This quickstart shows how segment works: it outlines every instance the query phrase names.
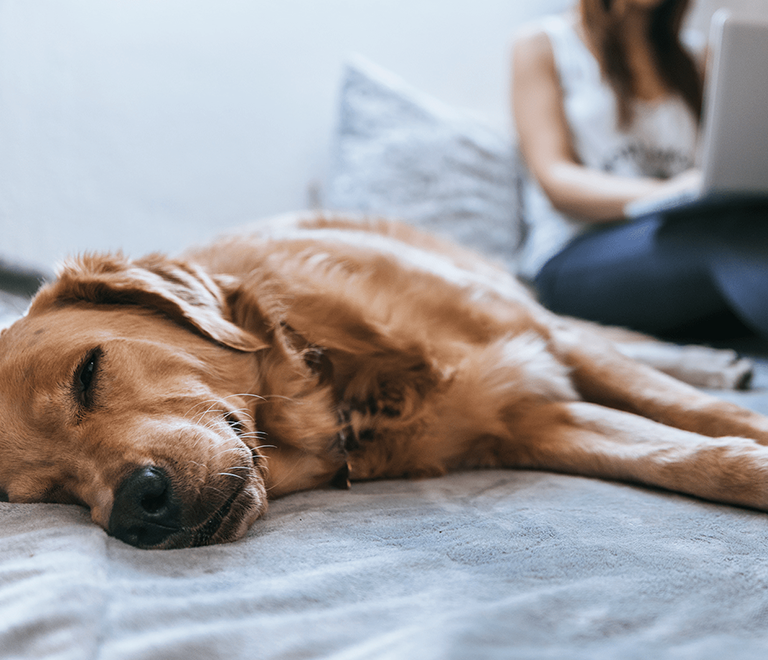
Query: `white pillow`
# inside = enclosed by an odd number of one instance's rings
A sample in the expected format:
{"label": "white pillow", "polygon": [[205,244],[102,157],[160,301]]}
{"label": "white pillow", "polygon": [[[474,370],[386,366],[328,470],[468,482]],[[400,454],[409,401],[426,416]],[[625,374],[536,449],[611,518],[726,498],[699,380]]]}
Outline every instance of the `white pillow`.
{"label": "white pillow", "polygon": [[453,109],[414,89],[396,76],[357,57],[346,68],[341,92],[340,115],[325,202],[327,208],[400,218],[433,232],[442,234],[484,253],[512,270],[516,269],[516,253],[523,237],[516,150],[510,138],[493,130],[476,119]]}

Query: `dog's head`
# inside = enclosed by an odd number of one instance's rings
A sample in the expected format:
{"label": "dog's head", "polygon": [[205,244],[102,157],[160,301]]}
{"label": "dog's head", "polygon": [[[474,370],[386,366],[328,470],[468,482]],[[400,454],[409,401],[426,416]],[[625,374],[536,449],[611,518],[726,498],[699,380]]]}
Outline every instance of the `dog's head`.
{"label": "dog's head", "polygon": [[229,321],[225,298],[218,284],[197,267],[153,257],[136,264],[120,257],[90,256],[67,264],[56,281],[40,290],[26,315],[0,335],[0,488],[11,502],[80,503],[90,508],[93,520],[118,538],[139,547],[184,547],[234,540],[266,509],[265,468],[253,415],[253,387],[260,353],[268,349],[267,341]]}

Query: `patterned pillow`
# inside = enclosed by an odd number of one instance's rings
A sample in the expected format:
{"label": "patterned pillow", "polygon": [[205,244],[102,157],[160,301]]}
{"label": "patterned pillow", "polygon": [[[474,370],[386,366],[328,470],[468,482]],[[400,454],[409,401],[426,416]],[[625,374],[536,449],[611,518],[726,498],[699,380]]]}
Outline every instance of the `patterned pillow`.
{"label": "patterned pillow", "polygon": [[348,210],[403,219],[430,231],[442,234],[481,252],[515,271],[517,251],[523,237],[523,225],[521,217],[517,152],[511,138],[493,130],[468,114],[459,112],[412,88],[396,76],[358,57],[347,66],[341,91],[340,115],[325,202],[326,207],[333,210]]}

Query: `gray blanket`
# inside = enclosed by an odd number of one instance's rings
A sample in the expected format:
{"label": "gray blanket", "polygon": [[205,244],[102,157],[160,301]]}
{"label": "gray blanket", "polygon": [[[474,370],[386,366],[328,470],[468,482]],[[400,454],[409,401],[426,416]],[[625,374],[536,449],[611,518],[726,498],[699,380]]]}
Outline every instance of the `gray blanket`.
{"label": "gray blanket", "polygon": [[[175,551],[140,551],[111,538],[90,522],[86,511],[76,506],[0,504],[0,657],[80,659],[221,659],[321,658],[373,660],[379,658],[588,658],[765,658],[768,651],[768,517],[763,514],[628,485],[529,471],[487,471],[455,474],[438,480],[356,483],[350,492],[327,490],[297,494],[273,503],[266,519],[257,523],[243,540],[230,545]],[[755,392],[730,397],[767,411],[768,368],[762,367]]]}

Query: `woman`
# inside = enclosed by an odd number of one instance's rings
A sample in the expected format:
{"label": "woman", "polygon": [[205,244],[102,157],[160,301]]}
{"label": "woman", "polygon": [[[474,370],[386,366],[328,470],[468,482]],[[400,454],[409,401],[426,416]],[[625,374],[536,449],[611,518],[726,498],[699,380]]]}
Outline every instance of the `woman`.
{"label": "woman", "polygon": [[526,200],[531,229],[523,260],[523,274],[533,280],[543,303],[557,312],[664,335],[696,334],[701,339],[725,327],[747,326],[768,339],[768,215],[765,208],[714,209],[689,215],[649,216],[627,223],[623,212],[627,203],[695,185],[701,174],[693,167],[702,98],[702,75],[693,55],[681,44],[680,31],[688,0],[580,0],[578,10],[566,15],[550,17],[527,29],[516,41],[513,68],[513,110],[522,153],[534,180]]}

